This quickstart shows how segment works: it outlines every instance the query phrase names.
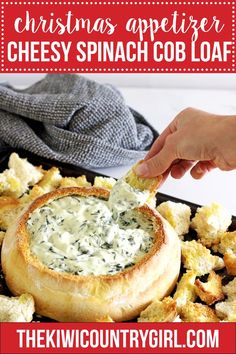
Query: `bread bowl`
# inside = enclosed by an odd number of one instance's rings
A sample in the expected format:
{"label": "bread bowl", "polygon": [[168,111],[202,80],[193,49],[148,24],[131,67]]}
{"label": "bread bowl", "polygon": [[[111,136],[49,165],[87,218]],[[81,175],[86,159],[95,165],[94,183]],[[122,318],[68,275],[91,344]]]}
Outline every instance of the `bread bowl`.
{"label": "bread bowl", "polygon": [[[2,267],[8,287],[15,296],[27,292],[34,297],[37,313],[59,321],[94,321],[105,316],[109,316],[115,321],[125,321],[137,317],[144,308],[154,299],[161,299],[169,294],[173,288],[179,275],[180,263],[180,243],[177,235],[170,225],[162,218],[158,212],[145,205],[134,210],[136,221],[140,226],[132,229],[138,239],[138,229],[142,229],[142,223],[149,225],[149,229],[143,231],[149,232],[151,243],[145,252],[141,252],[133,265],[123,264],[121,268],[109,272],[109,262],[105,262],[102,274],[89,274],[85,267],[78,276],[78,272],[62,271],[57,267],[52,269],[40,260],[41,255],[32,251],[39,233],[35,237],[32,227],[32,219],[41,213],[45,214],[48,207],[51,211],[53,204],[58,210],[57,217],[64,209],[60,207],[64,205],[68,213],[72,210],[70,204],[72,199],[82,203],[93,200],[91,211],[97,204],[99,210],[103,208],[109,196],[109,191],[102,188],[90,187],[73,187],[59,189],[37,198],[30,206],[26,208],[16,221],[9,228],[3,242],[2,251]],[[125,218],[121,226],[126,233]],[[141,239],[141,243],[147,240],[146,238]],[[44,224],[47,233],[48,226]],[[47,257],[43,261],[47,263]],[[102,251],[98,248],[98,253]],[[55,223],[59,225],[59,221]]]}

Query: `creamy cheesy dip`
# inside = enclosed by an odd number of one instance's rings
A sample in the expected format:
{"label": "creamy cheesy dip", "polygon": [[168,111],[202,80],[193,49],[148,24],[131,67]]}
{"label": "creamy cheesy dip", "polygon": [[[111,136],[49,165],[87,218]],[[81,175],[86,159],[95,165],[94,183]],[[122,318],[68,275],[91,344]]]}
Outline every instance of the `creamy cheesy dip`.
{"label": "creamy cheesy dip", "polygon": [[[33,254],[44,264],[51,269],[58,271],[81,275],[97,275],[114,274],[135,264],[148,252],[153,243],[153,223],[137,211],[131,209],[122,214],[123,207],[119,208],[119,219],[114,219],[112,211],[110,207],[110,202],[95,197],[67,196],[55,200],[33,211],[27,223],[27,226],[30,237],[30,248]],[[118,197],[122,200],[125,196]],[[131,205],[137,206],[137,202]]]}
{"label": "creamy cheesy dip", "polygon": [[137,189],[134,188],[127,183],[125,181],[122,177],[115,184],[112,189],[110,193],[109,200],[109,206],[111,210],[113,213],[114,218],[118,218],[120,214],[130,209],[132,209],[140,206],[144,204],[148,198],[149,196],[149,191],[141,191]]}

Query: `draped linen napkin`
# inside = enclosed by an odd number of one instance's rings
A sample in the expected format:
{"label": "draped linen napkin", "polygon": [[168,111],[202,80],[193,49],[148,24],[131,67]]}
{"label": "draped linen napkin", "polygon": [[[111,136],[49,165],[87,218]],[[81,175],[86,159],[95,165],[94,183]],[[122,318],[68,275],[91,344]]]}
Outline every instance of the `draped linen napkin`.
{"label": "draped linen napkin", "polygon": [[23,90],[18,90],[8,85],[0,85],[0,147],[9,146],[15,148],[20,148],[33,153],[39,156],[88,168],[97,167],[105,167],[129,164],[143,157],[147,148],[152,144],[155,133],[147,124],[142,115],[127,106],[120,92],[111,85],[103,85],[78,75],[48,75],[37,83]]}

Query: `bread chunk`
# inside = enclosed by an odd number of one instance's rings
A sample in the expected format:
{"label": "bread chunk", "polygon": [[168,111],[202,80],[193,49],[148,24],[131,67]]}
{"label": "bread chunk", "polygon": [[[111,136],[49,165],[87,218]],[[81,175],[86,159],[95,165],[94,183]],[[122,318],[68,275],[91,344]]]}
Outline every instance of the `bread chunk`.
{"label": "bread chunk", "polygon": [[35,185],[29,192],[24,194],[19,200],[22,207],[24,207],[40,196],[44,194],[46,194],[45,193],[44,189],[37,185]]}
{"label": "bread chunk", "polygon": [[228,285],[223,286],[223,293],[227,296],[227,300],[236,300],[236,278],[234,278],[234,279],[227,284]]}
{"label": "bread chunk", "polygon": [[160,176],[152,178],[144,178],[140,177],[135,173],[135,169],[138,165],[142,163],[144,161],[140,161],[132,167],[128,172],[124,178],[126,183],[127,183],[134,188],[143,191],[148,190],[150,194],[150,198],[154,196],[155,195],[160,184],[162,180],[162,176]]}
{"label": "bread chunk", "polygon": [[185,273],[184,273],[179,282],[177,286],[176,291],[173,297],[173,298],[176,302],[178,311],[185,305],[187,301],[195,302],[197,296],[195,292],[195,282],[197,274],[197,272],[190,270],[189,270]]}
{"label": "bread chunk", "polygon": [[213,246],[214,251],[222,253],[224,256],[224,260],[225,264],[228,274],[236,276],[236,231],[232,231],[234,232],[225,232],[221,234],[220,235],[220,243],[217,245]]}
{"label": "bread chunk", "polygon": [[22,185],[26,185],[26,191],[28,187],[28,186],[32,186],[39,182],[42,179],[43,175],[43,171],[41,167],[36,167],[27,161],[27,159],[20,158],[18,154],[13,152],[10,156],[8,165],[10,169],[14,170],[15,174],[19,179],[20,180]]}
{"label": "bread chunk", "polygon": [[0,194],[6,196],[10,196],[14,198],[18,198],[19,197],[26,191],[27,187],[28,186],[22,185],[20,180],[15,174],[14,170],[11,169],[7,169],[1,173],[0,174]]}
{"label": "bread chunk", "polygon": [[9,164],[9,169],[7,169],[0,174],[0,194],[13,197],[18,198],[22,195],[27,191],[29,187],[37,183],[41,180],[43,176],[43,172],[41,168],[34,166],[25,159],[21,159],[18,154],[12,153],[10,156],[8,166]]}
{"label": "bread chunk", "polygon": [[110,190],[111,190],[116,182],[117,181],[113,178],[109,177],[104,177],[96,176],[94,182],[94,187],[99,187],[104,188]]}
{"label": "bread chunk", "polygon": [[181,237],[187,233],[188,233],[190,224],[191,209],[188,205],[181,203],[175,203],[171,201],[167,201],[160,204],[157,208],[158,212],[168,221],[175,230],[180,237]]}
{"label": "bread chunk", "polygon": [[46,172],[41,180],[38,185],[39,186],[44,190],[44,193],[47,193],[54,190],[58,187],[59,187],[62,177],[58,168],[57,167],[53,167],[47,171]]}
{"label": "bread chunk", "polygon": [[196,293],[200,298],[203,301],[208,305],[212,305],[213,304],[217,301],[224,299],[224,294],[222,288],[222,280],[220,276],[218,275],[213,271],[211,271],[208,277],[208,278],[207,282],[203,282],[198,279],[195,282],[195,289]]}
{"label": "bread chunk", "polygon": [[221,205],[217,203],[214,203],[198,208],[196,214],[191,223],[191,227],[196,230],[198,236],[202,244],[208,247],[220,243],[220,234],[226,231],[230,224],[231,224],[232,218],[231,214]]}
{"label": "bread chunk", "polygon": [[32,321],[32,317],[35,310],[33,297],[29,294],[22,294],[21,296],[17,297],[9,297],[2,295],[0,295],[0,322],[30,322]]}
{"label": "bread chunk", "polygon": [[195,303],[188,301],[184,307],[182,307],[180,314],[181,319],[185,322],[218,322],[220,321],[216,314],[214,310],[207,306],[199,303]]}
{"label": "bread chunk", "polygon": [[0,231],[0,247],[1,247],[3,240],[5,236],[5,232],[4,231]]}
{"label": "bread chunk", "polygon": [[161,301],[157,300],[152,302],[145,310],[141,312],[139,319],[138,317],[138,322],[172,322],[176,319],[177,315],[176,301],[174,300],[170,297],[166,297]]}
{"label": "bread chunk", "polygon": [[215,250],[223,254],[227,253],[232,251],[232,252],[236,254],[236,231],[232,231],[234,232],[225,232],[220,235],[220,242]]}
{"label": "bread chunk", "polygon": [[61,188],[68,187],[87,187],[91,186],[91,183],[87,181],[87,179],[85,175],[83,175],[76,178],[74,177],[66,177],[62,178],[60,182],[60,186]]}
{"label": "bread chunk", "polygon": [[225,321],[236,322],[236,300],[232,300],[234,301],[230,301],[220,302],[215,305],[216,312],[217,316]]}
{"label": "bread chunk", "polygon": [[0,197],[0,228],[4,231],[8,230],[7,229],[12,223],[15,219],[18,214],[20,203],[18,199],[10,197],[5,196],[1,196],[3,197]]}
{"label": "bread chunk", "polygon": [[229,275],[231,275],[236,276],[236,254],[232,253],[233,252],[229,252],[224,254],[224,260],[227,271]]}
{"label": "bread chunk", "polygon": [[208,249],[200,243],[194,240],[191,241],[181,242],[182,248],[182,260],[185,268],[195,271],[199,275],[203,275],[210,272],[212,269],[216,270],[224,268],[224,263],[223,259],[217,256],[212,255],[209,249]]}

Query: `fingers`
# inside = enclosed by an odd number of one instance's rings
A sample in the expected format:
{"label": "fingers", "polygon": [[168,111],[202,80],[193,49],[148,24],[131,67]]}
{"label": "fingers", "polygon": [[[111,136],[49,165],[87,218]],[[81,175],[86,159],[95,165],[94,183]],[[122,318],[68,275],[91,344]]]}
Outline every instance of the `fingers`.
{"label": "fingers", "polygon": [[193,161],[182,160],[177,163],[174,163],[172,167],[171,168],[171,176],[176,179],[179,179],[183,177],[187,171],[191,169],[191,168],[194,164],[194,161]]}
{"label": "fingers", "polygon": [[144,161],[144,162],[136,167],[136,172],[139,176],[144,177],[150,178],[158,176],[162,174],[167,171],[175,159],[176,159],[175,154],[175,150],[172,146],[172,144],[166,144],[164,148],[156,155],[149,159]]}
{"label": "fingers", "polygon": [[169,169],[164,173],[162,175],[162,179],[158,187],[159,188],[164,184],[170,173],[170,169]]}
{"label": "fingers", "polygon": [[161,134],[156,140],[152,146],[150,150],[147,154],[144,160],[148,160],[150,159],[160,152],[164,145],[165,141],[167,137],[168,136],[173,133],[174,127],[173,129],[172,124],[170,124]]}
{"label": "fingers", "polygon": [[192,177],[196,179],[200,179],[201,178],[208,172],[215,168],[217,168],[216,167],[212,161],[200,161],[192,168],[190,172]]}

